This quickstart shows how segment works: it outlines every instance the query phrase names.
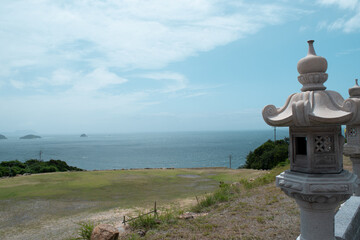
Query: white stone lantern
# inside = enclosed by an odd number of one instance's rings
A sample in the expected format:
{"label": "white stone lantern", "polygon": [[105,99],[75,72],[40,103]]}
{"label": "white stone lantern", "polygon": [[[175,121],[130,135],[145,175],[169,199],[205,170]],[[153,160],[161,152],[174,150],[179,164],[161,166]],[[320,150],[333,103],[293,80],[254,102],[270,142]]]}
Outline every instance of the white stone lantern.
{"label": "white stone lantern", "polygon": [[289,149],[290,169],[277,176],[276,185],[289,196],[295,199],[300,208],[301,218],[301,234],[298,240],[334,240],[334,217],[335,211],[339,204],[349,198],[353,193],[355,185],[356,176],[343,169],[342,159],[344,139],[341,133],[341,125],[346,123],[353,117],[353,113],[349,110],[349,106],[344,107],[344,100],[339,93],[327,90],[323,84],[327,79],[327,62],[325,58],[316,55],[313,45],[314,40],[310,40],[308,54],[298,62],[297,68],[299,73],[298,80],[303,86],[300,93],[291,94],[282,108],[277,108],[273,105],[269,105],[264,108],[262,114],[266,123],[272,126],[289,126],[290,145]]}
{"label": "white stone lantern", "polygon": [[[360,177],[360,87],[358,84],[358,78],[355,81],[355,86],[349,89],[350,98],[345,101],[345,103],[350,109],[354,113],[353,117],[346,127],[346,132],[347,142],[344,146],[344,155],[349,156],[352,162],[353,166],[353,173]],[[360,196],[360,187],[358,186],[355,191],[355,196]],[[359,184],[359,179],[358,182]]]}

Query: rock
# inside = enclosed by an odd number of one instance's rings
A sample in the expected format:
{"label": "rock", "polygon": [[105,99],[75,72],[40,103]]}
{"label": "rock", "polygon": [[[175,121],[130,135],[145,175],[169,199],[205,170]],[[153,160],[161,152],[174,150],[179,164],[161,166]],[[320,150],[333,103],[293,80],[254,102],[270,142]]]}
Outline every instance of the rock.
{"label": "rock", "polygon": [[91,235],[91,240],[117,240],[119,236],[119,231],[114,227],[108,224],[101,224],[97,226],[96,226],[93,231]]}
{"label": "rock", "polygon": [[30,134],[28,135],[26,135],[22,137],[19,138],[21,139],[32,139],[41,138],[41,137],[36,135]]}
{"label": "rock", "polygon": [[0,134],[0,139],[7,139],[4,135]]}
{"label": "rock", "polygon": [[85,134],[81,134],[80,137],[87,137],[87,135]]}

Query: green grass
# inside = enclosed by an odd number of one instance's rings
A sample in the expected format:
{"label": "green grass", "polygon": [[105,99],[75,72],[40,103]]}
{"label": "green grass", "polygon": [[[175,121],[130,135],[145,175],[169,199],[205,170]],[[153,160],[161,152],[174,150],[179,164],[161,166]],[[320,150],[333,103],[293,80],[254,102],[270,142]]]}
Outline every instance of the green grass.
{"label": "green grass", "polygon": [[290,164],[281,164],[273,169],[269,172],[257,178],[252,181],[249,181],[249,179],[241,179],[240,182],[246,189],[253,189],[251,188],[262,186],[269,183],[274,182],[277,175],[286,170],[289,169]]}
{"label": "green grass", "polygon": [[[19,201],[32,199],[74,201],[84,201],[103,202],[102,206],[108,207],[121,206],[122,208],[152,204],[154,200],[168,202],[178,198],[190,197],[214,190],[217,186],[219,180],[226,181],[235,179],[248,178],[259,173],[253,170],[232,170],[224,168],[208,168],[206,169],[172,169],[165,170],[161,169],[141,170],[94,171],[84,172],[73,172],[42,174],[11,178],[0,179],[0,200],[19,200]],[[194,178],[181,176],[182,175],[198,175]]]}
{"label": "green grass", "polygon": [[[202,199],[194,206],[191,209],[191,211],[196,212],[201,212],[214,205],[221,202],[225,202],[230,200],[231,198],[240,193],[240,188],[223,183],[221,183],[218,189],[212,193],[207,195]],[[251,189],[257,187],[262,186],[275,181],[276,176],[289,168],[289,164],[283,163],[285,164],[279,164],[279,166],[269,171],[264,174],[259,176],[251,181],[247,178],[240,179],[240,182],[245,189]],[[269,203],[270,204],[278,200],[273,198]]]}

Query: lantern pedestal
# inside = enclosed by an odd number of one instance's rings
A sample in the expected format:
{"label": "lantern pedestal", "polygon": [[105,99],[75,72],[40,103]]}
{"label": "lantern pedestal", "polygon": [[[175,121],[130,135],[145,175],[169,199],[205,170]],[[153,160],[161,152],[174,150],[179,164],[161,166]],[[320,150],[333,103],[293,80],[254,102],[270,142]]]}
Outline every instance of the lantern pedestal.
{"label": "lantern pedestal", "polygon": [[287,170],[276,177],[276,184],[287,195],[295,199],[300,208],[301,218],[301,234],[298,238],[298,240],[335,240],[334,231],[334,219],[335,211],[341,202],[345,201],[352,195],[355,186],[356,176],[345,170],[338,174],[310,174],[291,171]]}
{"label": "lantern pedestal", "polygon": [[[353,171],[353,173],[357,175],[358,176],[360,176],[360,144],[359,139],[360,141],[358,134],[356,134],[359,129],[359,127],[356,128],[352,126],[347,126],[347,129],[351,130],[348,132],[347,137],[348,142],[344,145],[344,155],[349,156],[352,163]],[[356,196],[360,196],[360,186],[358,185],[355,189],[354,195]],[[360,179],[358,179],[357,184],[359,184],[360,184]],[[354,128],[355,129],[357,130],[355,132]]]}
{"label": "lantern pedestal", "polygon": [[300,208],[301,224],[301,235],[296,240],[317,240],[321,239],[326,240],[335,240],[334,219],[335,211],[339,203],[328,204],[316,203],[311,203],[304,201],[300,200],[296,200],[296,201]]}

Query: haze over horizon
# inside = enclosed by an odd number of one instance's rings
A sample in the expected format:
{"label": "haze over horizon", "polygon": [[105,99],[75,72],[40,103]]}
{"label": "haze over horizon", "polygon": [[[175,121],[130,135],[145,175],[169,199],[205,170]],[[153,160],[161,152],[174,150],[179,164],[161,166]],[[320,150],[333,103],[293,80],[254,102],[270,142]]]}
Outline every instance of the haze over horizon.
{"label": "haze over horizon", "polygon": [[301,85],[297,80],[297,62],[307,54],[307,40],[314,39],[316,54],[327,58],[329,79],[325,84],[327,89],[339,92],[344,98],[348,98],[348,89],[354,85],[354,78],[360,78],[360,0],[274,1],[243,1],[189,0],[174,1],[154,0],[145,1],[135,0],[106,0],[62,1],[38,0],[30,2],[23,0],[4,0],[0,9],[0,107],[2,114],[0,121],[0,133],[28,129],[42,134],[61,133],[67,134],[96,133],[191,131],[216,131],[270,129],[263,120],[261,113],[263,107],[271,103],[281,108],[289,95],[300,91]]}

